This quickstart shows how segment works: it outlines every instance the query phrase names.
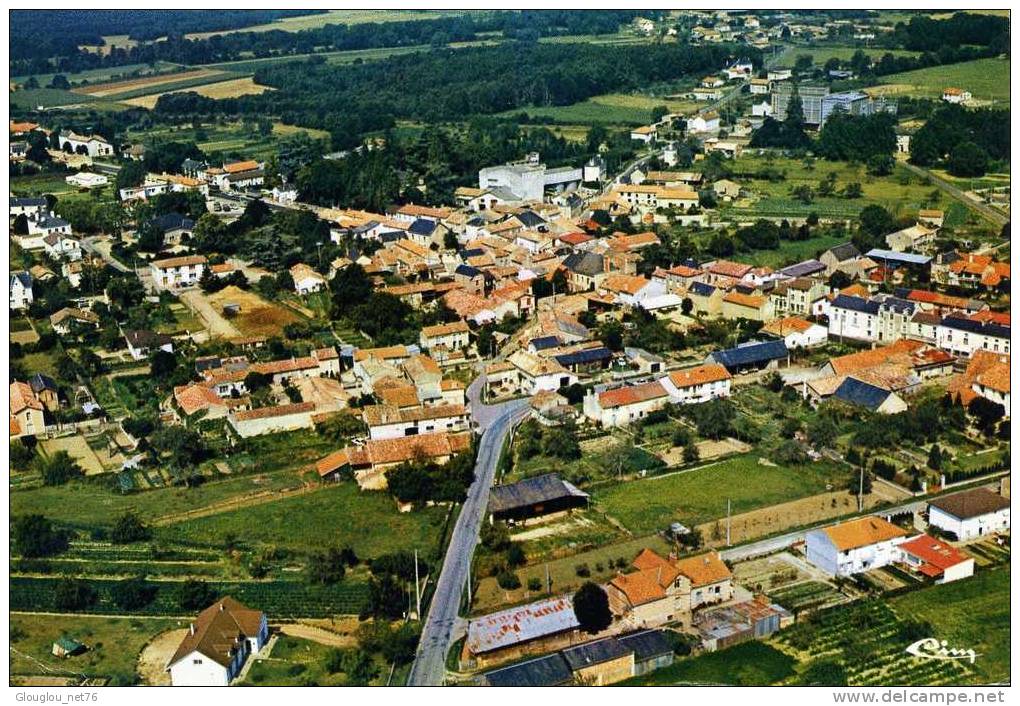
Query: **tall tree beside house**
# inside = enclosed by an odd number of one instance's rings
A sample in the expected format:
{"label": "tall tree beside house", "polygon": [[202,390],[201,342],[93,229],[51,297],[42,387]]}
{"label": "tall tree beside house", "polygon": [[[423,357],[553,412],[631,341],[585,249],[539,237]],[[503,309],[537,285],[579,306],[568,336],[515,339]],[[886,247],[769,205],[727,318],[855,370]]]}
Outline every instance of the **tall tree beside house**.
{"label": "tall tree beside house", "polygon": [[581,630],[591,634],[596,634],[608,628],[612,621],[612,615],[609,605],[608,597],[604,589],[596,583],[588,581],[580,587],[573,597],[573,609]]}

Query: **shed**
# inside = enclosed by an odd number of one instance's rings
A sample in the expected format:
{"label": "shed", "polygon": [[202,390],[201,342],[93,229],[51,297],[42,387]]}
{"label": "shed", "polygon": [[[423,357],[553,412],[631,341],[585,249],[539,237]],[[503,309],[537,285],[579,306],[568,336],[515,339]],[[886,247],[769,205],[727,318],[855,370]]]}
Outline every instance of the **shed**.
{"label": "shed", "polygon": [[82,643],[74,639],[67,636],[62,636],[53,643],[51,652],[55,656],[65,658],[81,654],[87,650],[86,646]]}
{"label": "shed", "polygon": [[788,360],[789,354],[784,341],[775,340],[771,341],[751,341],[741,344],[734,348],[713,352],[706,359],[706,363],[717,363],[723,365],[732,374],[750,370],[764,369],[781,360]]}
{"label": "shed", "polygon": [[522,520],[571,509],[586,507],[590,496],[570,483],[561,479],[557,473],[549,473],[510,484],[493,487],[490,494],[489,511],[493,519],[514,520]]}

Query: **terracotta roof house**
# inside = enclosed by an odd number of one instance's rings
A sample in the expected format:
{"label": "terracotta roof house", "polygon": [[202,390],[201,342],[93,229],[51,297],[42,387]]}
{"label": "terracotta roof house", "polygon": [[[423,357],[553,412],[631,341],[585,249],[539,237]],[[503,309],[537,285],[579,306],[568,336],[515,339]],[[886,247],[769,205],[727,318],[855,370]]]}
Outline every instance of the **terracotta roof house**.
{"label": "terracotta roof house", "polygon": [[221,599],[201,612],[189,626],[188,630],[166,667],[174,686],[225,686],[230,684],[239,674],[250,655],[261,650],[269,635],[267,619],[263,612],[249,608],[229,596]]}

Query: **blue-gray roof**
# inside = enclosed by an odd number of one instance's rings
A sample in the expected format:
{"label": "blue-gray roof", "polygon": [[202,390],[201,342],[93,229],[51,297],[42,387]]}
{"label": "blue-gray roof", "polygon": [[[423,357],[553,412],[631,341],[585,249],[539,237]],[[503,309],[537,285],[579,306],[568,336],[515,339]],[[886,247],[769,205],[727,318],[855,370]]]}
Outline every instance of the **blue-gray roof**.
{"label": "blue-gray roof", "polygon": [[711,296],[716,288],[713,286],[703,282],[694,282],[691,286],[689,290],[692,293],[701,296]]}
{"label": "blue-gray roof", "polygon": [[832,308],[839,308],[874,315],[878,313],[880,306],[880,302],[850,295],[839,294],[833,301],[831,305]]}
{"label": "blue-gray roof", "polygon": [[481,270],[466,264],[459,264],[455,270],[454,274],[473,278],[482,274]]}
{"label": "blue-gray roof", "polygon": [[713,352],[709,357],[713,361],[723,365],[728,368],[737,368],[747,365],[753,365],[786,358],[789,354],[784,341],[780,340],[773,341],[752,341],[739,345],[735,348]]}
{"label": "blue-gray roof", "polygon": [[573,365],[586,364],[612,359],[613,355],[609,349],[604,347],[597,347],[555,356],[556,361],[566,367]]}
{"label": "blue-gray roof", "polygon": [[563,657],[574,672],[586,667],[617,659],[626,655],[630,652],[613,637],[583,644],[568,648],[562,651]]}
{"label": "blue-gray roof", "polygon": [[835,397],[852,404],[865,407],[871,410],[876,410],[887,399],[891,392],[866,382],[848,376],[834,392]]}
{"label": "blue-gray roof", "polygon": [[641,661],[673,652],[673,647],[666,633],[661,630],[646,630],[639,632],[617,637],[617,641],[626,648],[634,651],[635,661]]}
{"label": "blue-gray roof", "polygon": [[563,480],[557,473],[547,473],[510,484],[491,487],[488,512],[503,512],[549,502],[553,500],[572,497],[585,498],[590,497],[572,484]]}
{"label": "blue-gray roof", "polygon": [[949,315],[942,319],[941,326],[945,327],[968,332],[1001,338],[1010,338],[1010,327],[1005,326],[992,322],[982,322],[959,316]]}
{"label": "blue-gray roof", "polygon": [[572,671],[561,653],[557,653],[498,669],[484,675],[488,685],[499,687],[536,687],[557,686],[570,683],[572,679]]}
{"label": "blue-gray roof", "polygon": [[47,203],[45,198],[41,197],[10,197],[10,207],[45,207]]}
{"label": "blue-gray roof", "polygon": [[882,307],[900,313],[913,313],[916,307],[916,303],[914,302],[892,296],[891,296],[884,299],[881,303]]}
{"label": "blue-gray roof", "polygon": [[527,210],[515,215],[527,228],[533,228],[545,224],[547,221],[533,211]]}
{"label": "blue-gray roof", "polygon": [[557,336],[551,335],[532,339],[528,344],[536,350],[543,350],[561,345],[560,339]]}
{"label": "blue-gray roof", "polygon": [[32,279],[30,274],[26,271],[18,271],[10,273],[10,284],[13,285],[15,279],[19,281],[23,287],[27,289],[32,287]]}
{"label": "blue-gray roof", "polygon": [[62,228],[70,225],[69,222],[57,216],[50,215],[42,217],[38,221],[38,226],[41,228]]}
{"label": "blue-gray roof", "polygon": [[800,277],[805,276],[826,270],[826,265],[815,259],[810,259],[784,268],[779,271],[782,274],[791,277]]}
{"label": "blue-gray roof", "polygon": [[874,260],[878,260],[890,262],[897,262],[908,265],[927,265],[932,259],[928,256],[920,255],[912,253],[907,253],[875,248],[869,251],[866,256]]}
{"label": "blue-gray roof", "polygon": [[190,230],[194,228],[195,222],[193,219],[178,213],[172,212],[152,219],[151,223],[165,232],[177,230]]}
{"label": "blue-gray roof", "polygon": [[428,219],[420,218],[416,220],[409,226],[408,231],[417,235],[430,236],[436,229],[438,224],[435,222]]}

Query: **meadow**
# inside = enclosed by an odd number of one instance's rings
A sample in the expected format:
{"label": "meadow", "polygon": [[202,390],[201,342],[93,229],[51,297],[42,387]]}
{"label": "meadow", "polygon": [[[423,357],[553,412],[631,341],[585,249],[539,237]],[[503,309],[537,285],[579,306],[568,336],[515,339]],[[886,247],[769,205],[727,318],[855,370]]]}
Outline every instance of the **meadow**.
{"label": "meadow", "polygon": [[795,662],[793,658],[765,643],[757,641],[750,641],[722,650],[706,653],[690,658],[680,658],[671,666],[622,682],[622,686],[715,685],[748,686],[766,686],[782,681],[793,674]]}
{"label": "meadow", "polygon": [[368,23],[381,23],[438,18],[438,17],[463,15],[467,11],[459,10],[399,10],[380,9],[376,10],[330,10],[324,13],[282,18],[269,23],[219,32],[190,33],[184,36],[189,39],[203,39],[214,35],[241,32],[285,31],[294,32],[322,27],[328,24],[339,24],[354,25]]}
{"label": "meadow", "polygon": [[777,66],[792,66],[798,57],[804,55],[809,55],[815,65],[822,66],[830,59],[834,58],[848,62],[857,51],[861,51],[874,60],[878,60],[887,53],[897,56],[918,56],[921,52],[897,49],[878,48],[859,46],[810,46],[791,44],[785,46],[776,62]]}
{"label": "meadow", "polygon": [[976,60],[881,76],[881,85],[868,89],[869,93],[887,95],[903,95],[922,98],[940,98],[944,89],[948,87],[957,87],[971,92],[975,101],[1008,104],[1010,97],[1010,59],[986,58]]}
{"label": "meadow", "polygon": [[830,486],[841,483],[846,477],[846,470],[829,462],[817,462],[793,467],[761,465],[756,454],[750,453],[688,470],[646,479],[593,488],[593,498],[598,507],[637,535],[661,531],[677,520],[691,526],[726,516],[727,500],[731,501],[731,511],[735,514],[823,492]]}
{"label": "meadow", "polygon": [[651,112],[655,107],[664,106],[671,112],[692,113],[704,105],[690,101],[673,100],[649,95],[612,93],[593,97],[584,101],[564,106],[525,107],[501,114],[511,116],[525,113],[533,119],[545,119],[561,123],[590,124],[595,123],[618,124],[643,124],[651,121]]}

